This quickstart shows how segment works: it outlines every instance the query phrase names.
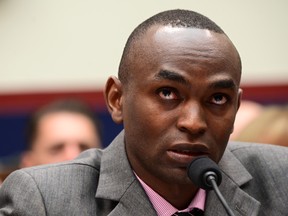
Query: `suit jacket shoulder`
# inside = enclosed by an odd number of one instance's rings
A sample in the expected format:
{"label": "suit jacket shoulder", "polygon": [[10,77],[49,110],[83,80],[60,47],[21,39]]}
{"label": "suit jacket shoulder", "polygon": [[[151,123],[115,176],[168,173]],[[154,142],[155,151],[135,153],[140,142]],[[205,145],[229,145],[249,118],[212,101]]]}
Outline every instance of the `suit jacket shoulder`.
{"label": "suit jacket shoulder", "polygon": [[41,166],[19,170],[11,174],[4,182],[0,191],[0,215],[19,215],[23,216],[34,215],[40,216],[49,215],[53,215],[57,216],[62,215],[89,216],[87,215],[108,216],[132,216],[136,215],[141,216],[155,216],[157,215],[145,192],[136,178],[131,168],[125,152],[124,139],[124,134],[122,131],[115,139],[105,150],[89,150],[81,154],[77,159],[70,162]]}
{"label": "suit jacket shoulder", "polygon": [[[84,153],[77,159],[70,162],[49,165],[39,166],[18,170],[9,175],[1,187],[0,192],[0,215],[19,215],[23,216],[34,215],[40,216],[45,215],[63,215],[63,211],[67,215],[91,215],[95,214],[95,196],[100,167],[100,163],[102,152],[101,150],[91,149]],[[91,206],[88,208],[83,208],[83,206]]]}
{"label": "suit jacket shoulder", "polygon": [[231,152],[236,156],[251,174],[253,177],[253,185],[256,186],[250,188],[249,192],[254,193],[256,198],[261,201],[262,207],[272,207],[269,209],[274,209],[273,211],[279,213],[273,215],[288,215],[288,170],[288,148],[280,146],[264,144],[246,143],[247,144],[239,143],[235,143],[230,146]]}
{"label": "suit jacket shoulder", "polygon": [[223,180],[220,186],[221,191],[225,194],[226,198],[235,211],[239,213],[239,215],[275,215],[280,216],[288,215],[288,173],[288,159],[288,148],[279,146],[265,144],[247,143],[234,142],[229,144],[219,164],[219,165],[223,172]]}

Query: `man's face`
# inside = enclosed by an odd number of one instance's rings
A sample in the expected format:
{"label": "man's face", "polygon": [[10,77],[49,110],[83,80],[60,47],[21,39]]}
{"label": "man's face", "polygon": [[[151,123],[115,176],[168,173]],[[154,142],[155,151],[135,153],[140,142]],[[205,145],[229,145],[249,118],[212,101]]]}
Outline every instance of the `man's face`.
{"label": "man's face", "polygon": [[94,126],[90,119],[83,115],[75,113],[67,112],[56,112],[54,113],[47,114],[40,119],[38,126],[36,138],[33,144],[32,150],[27,153],[24,158],[23,162],[23,166],[31,166],[59,162],[73,159],[79,155],[83,150],[94,147],[101,147],[99,136],[95,130]]}
{"label": "man's face", "polygon": [[186,167],[193,158],[202,155],[207,155],[216,162],[220,160],[226,147],[229,136],[233,129],[233,123],[239,104],[240,65],[238,55],[234,47],[226,36],[206,30],[187,28],[153,27],[144,35],[142,39],[136,42],[132,48],[135,53],[142,52],[134,55],[131,75],[127,83],[122,88],[123,93],[121,99],[122,115],[125,131],[125,142],[128,157],[132,167],[139,177],[151,186],[157,187],[161,184],[192,184],[187,176]]}

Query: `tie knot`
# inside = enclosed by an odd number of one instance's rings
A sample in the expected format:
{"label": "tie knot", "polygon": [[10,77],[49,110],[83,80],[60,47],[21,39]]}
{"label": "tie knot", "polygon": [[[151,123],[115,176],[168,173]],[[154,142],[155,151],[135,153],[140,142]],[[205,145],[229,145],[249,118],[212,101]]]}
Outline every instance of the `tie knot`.
{"label": "tie knot", "polygon": [[173,216],[202,216],[204,215],[204,211],[200,209],[197,208],[193,208],[191,211],[187,212],[177,212],[172,215]]}

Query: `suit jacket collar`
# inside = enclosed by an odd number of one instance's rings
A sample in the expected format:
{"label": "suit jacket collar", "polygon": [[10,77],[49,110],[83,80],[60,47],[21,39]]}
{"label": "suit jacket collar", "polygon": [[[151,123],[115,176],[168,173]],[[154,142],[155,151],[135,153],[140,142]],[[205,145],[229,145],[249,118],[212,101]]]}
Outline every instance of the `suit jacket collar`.
{"label": "suit jacket collar", "polygon": [[[241,189],[252,180],[252,176],[250,174],[237,158],[232,154],[228,147],[225,152],[219,164],[222,171],[222,184],[218,187],[230,207],[235,214],[236,215],[251,216],[258,215],[260,204],[259,202]],[[206,200],[205,215],[222,216],[227,214],[224,208],[216,196],[216,193],[213,191],[209,191]]]}
{"label": "suit jacket collar", "polygon": [[107,212],[102,215],[107,215],[110,210],[109,216],[123,215],[127,216],[131,215],[157,215],[145,192],[136,178],[128,161],[127,156],[125,151],[124,138],[124,132],[122,131],[109,146],[109,147],[104,150],[103,155],[101,161],[100,174],[98,186],[96,194],[96,202],[102,202],[111,203],[111,200],[114,201],[115,208],[111,211],[111,209],[109,206]]}
{"label": "suit jacket collar", "polygon": [[[125,150],[124,139],[124,131],[122,131],[109,146],[104,151],[101,160],[100,174],[98,186],[96,194],[96,202],[99,202],[100,206],[107,206],[106,212],[99,209],[97,215],[107,215],[111,216],[122,215],[128,216],[137,215],[148,215],[150,216],[157,215],[145,192],[136,178],[129,163]],[[219,188],[231,209],[236,215],[251,216],[257,215],[260,207],[260,203],[241,189],[253,178],[241,163],[227,148],[219,164],[219,165],[223,172],[222,179],[222,183]],[[214,190],[207,193],[205,212],[205,216],[211,215],[216,216],[220,216],[227,215],[222,205],[216,196]]]}

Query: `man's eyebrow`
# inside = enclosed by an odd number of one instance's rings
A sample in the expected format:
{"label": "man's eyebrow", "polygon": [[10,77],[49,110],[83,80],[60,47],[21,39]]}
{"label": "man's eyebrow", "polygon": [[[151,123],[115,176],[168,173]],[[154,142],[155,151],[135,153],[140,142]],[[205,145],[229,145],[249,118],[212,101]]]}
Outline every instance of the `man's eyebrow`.
{"label": "man's eyebrow", "polygon": [[225,79],[227,80],[222,80],[216,81],[210,84],[210,88],[219,89],[235,89],[236,87],[236,85],[234,81],[230,79]]}
{"label": "man's eyebrow", "polygon": [[[181,75],[178,73],[172,71],[166,70],[160,70],[154,77],[155,79],[160,80],[168,80],[180,83],[186,85],[190,85],[188,81]],[[218,80],[210,84],[209,88],[220,89],[235,89],[237,85],[235,83],[232,79],[224,79],[222,80]]]}
{"label": "man's eyebrow", "polygon": [[182,84],[188,85],[189,84],[187,80],[184,77],[177,73],[172,71],[164,70],[160,70],[159,73],[157,73],[154,77],[158,80],[169,80],[181,83]]}

